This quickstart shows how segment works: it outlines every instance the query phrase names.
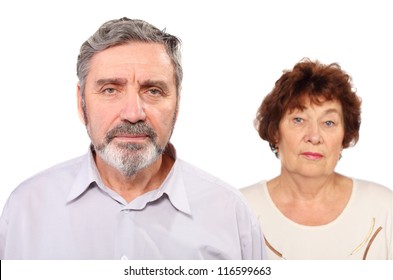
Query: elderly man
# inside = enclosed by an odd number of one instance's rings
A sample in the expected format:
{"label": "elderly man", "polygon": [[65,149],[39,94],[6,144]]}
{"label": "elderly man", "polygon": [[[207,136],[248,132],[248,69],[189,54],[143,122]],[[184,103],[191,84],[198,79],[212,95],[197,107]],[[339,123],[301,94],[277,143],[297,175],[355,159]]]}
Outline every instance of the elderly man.
{"label": "elderly man", "polygon": [[0,224],[0,259],[262,259],[263,243],[258,223],[237,190],[199,169],[177,158],[175,150],[170,140],[178,114],[182,73],[180,58],[180,42],[178,38],[158,29],[144,21],[123,18],[104,23],[95,34],[82,45],[77,64],[78,83],[77,92],[79,115],[92,142],[86,155],[54,166],[23,182],[11,195],[4,209]]}

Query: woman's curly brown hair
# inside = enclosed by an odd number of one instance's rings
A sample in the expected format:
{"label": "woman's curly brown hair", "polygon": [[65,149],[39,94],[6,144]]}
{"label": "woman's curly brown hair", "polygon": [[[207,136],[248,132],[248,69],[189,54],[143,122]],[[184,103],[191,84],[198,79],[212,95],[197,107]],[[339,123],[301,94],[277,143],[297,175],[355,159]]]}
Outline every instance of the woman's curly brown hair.
{"label": "woman's curly brown hair", "polygon": [[290,70],[284,71],[283,75],[277,80],[273,89],[264,99],[258,110],[254,124],[261,138],[269,142],[270,147],[274,149],[278,140],[278,134],[279,124],[284,114],[289,110],[289,112],[295,109],[303,110],[305,97],[309,99],[312,104],[320,104],[326,101],[337,100],[341,105],[343,110],[344,128],[343,148],[355,145],[359,138],[359,132],[361,121],[361,99],[357,96],[355,91],[352,86],[352,80],[351,76],[344,72],[336,62],[328,65],[322,64],[318,61],[312,61],[309,59],[303,59]]}

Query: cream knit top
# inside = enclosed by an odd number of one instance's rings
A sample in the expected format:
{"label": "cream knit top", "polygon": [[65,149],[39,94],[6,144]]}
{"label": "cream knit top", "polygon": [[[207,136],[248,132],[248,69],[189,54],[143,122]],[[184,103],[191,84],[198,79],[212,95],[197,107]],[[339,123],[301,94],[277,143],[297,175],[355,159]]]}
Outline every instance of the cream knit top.
{"label": "cream knit top", "polygon": [[269,194],[266,181],[262,181],[251,186],[241,189],[253,211],[259,220],[264,236],[267,249],[267,259],[294,259],[307,260],[316,259],[320,260],[366,259],[392,259],[393,252],[392,239],[392,226],[393,192],[386,187],[375,183],[353,179],[353,188],[351,196],[344,210],[334,221],[322,226],[308,226],[297,224],[283,215],[273,202]]}

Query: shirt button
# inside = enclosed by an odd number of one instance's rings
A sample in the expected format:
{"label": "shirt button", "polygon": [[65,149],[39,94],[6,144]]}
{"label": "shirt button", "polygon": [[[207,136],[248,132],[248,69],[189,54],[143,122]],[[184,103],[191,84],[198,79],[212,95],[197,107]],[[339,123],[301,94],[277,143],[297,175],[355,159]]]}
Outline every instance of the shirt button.
{"label": "shirt button", "polygon": [[121,260],[128,260],[128,257],[124,255],[121,257]]}

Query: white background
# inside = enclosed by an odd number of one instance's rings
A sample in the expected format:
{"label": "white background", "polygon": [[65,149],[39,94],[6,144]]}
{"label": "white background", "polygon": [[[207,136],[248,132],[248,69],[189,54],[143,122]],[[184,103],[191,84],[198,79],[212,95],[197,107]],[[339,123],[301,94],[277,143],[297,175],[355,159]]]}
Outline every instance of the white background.
{"label": "white background", "polygon": [[392,35],[393,19],[389,1],[376,0],[368,1],[261,1],[253,0],[231,1],[181,1],[117,0],[71,1],[17,0],[0,2],[0,83],[0,131],[0,210],[13,189],[21,182],[32,175],[57,163],[81,155],[87,151],[89,140],[76,111],[76,60],[80,46],[104,21],[125,16],[143,19],[181,38],[183,42],[183,55],[184,79],[179,119],[172,139],[180,157],[208,171],[239,188],[278,175],[279,162],[270,151],[268,144],[260,139],[253,126],[255,113],[264,96],[270,91],[284,69],[290,68],[303,57],[317,59],[324,63],[338,62],[353,78],[354,84],[363,100],[362,126],[358,146],[345,150],[336,170],[349,176],[375,181],[392,188],[392,80],[393,50]]}

